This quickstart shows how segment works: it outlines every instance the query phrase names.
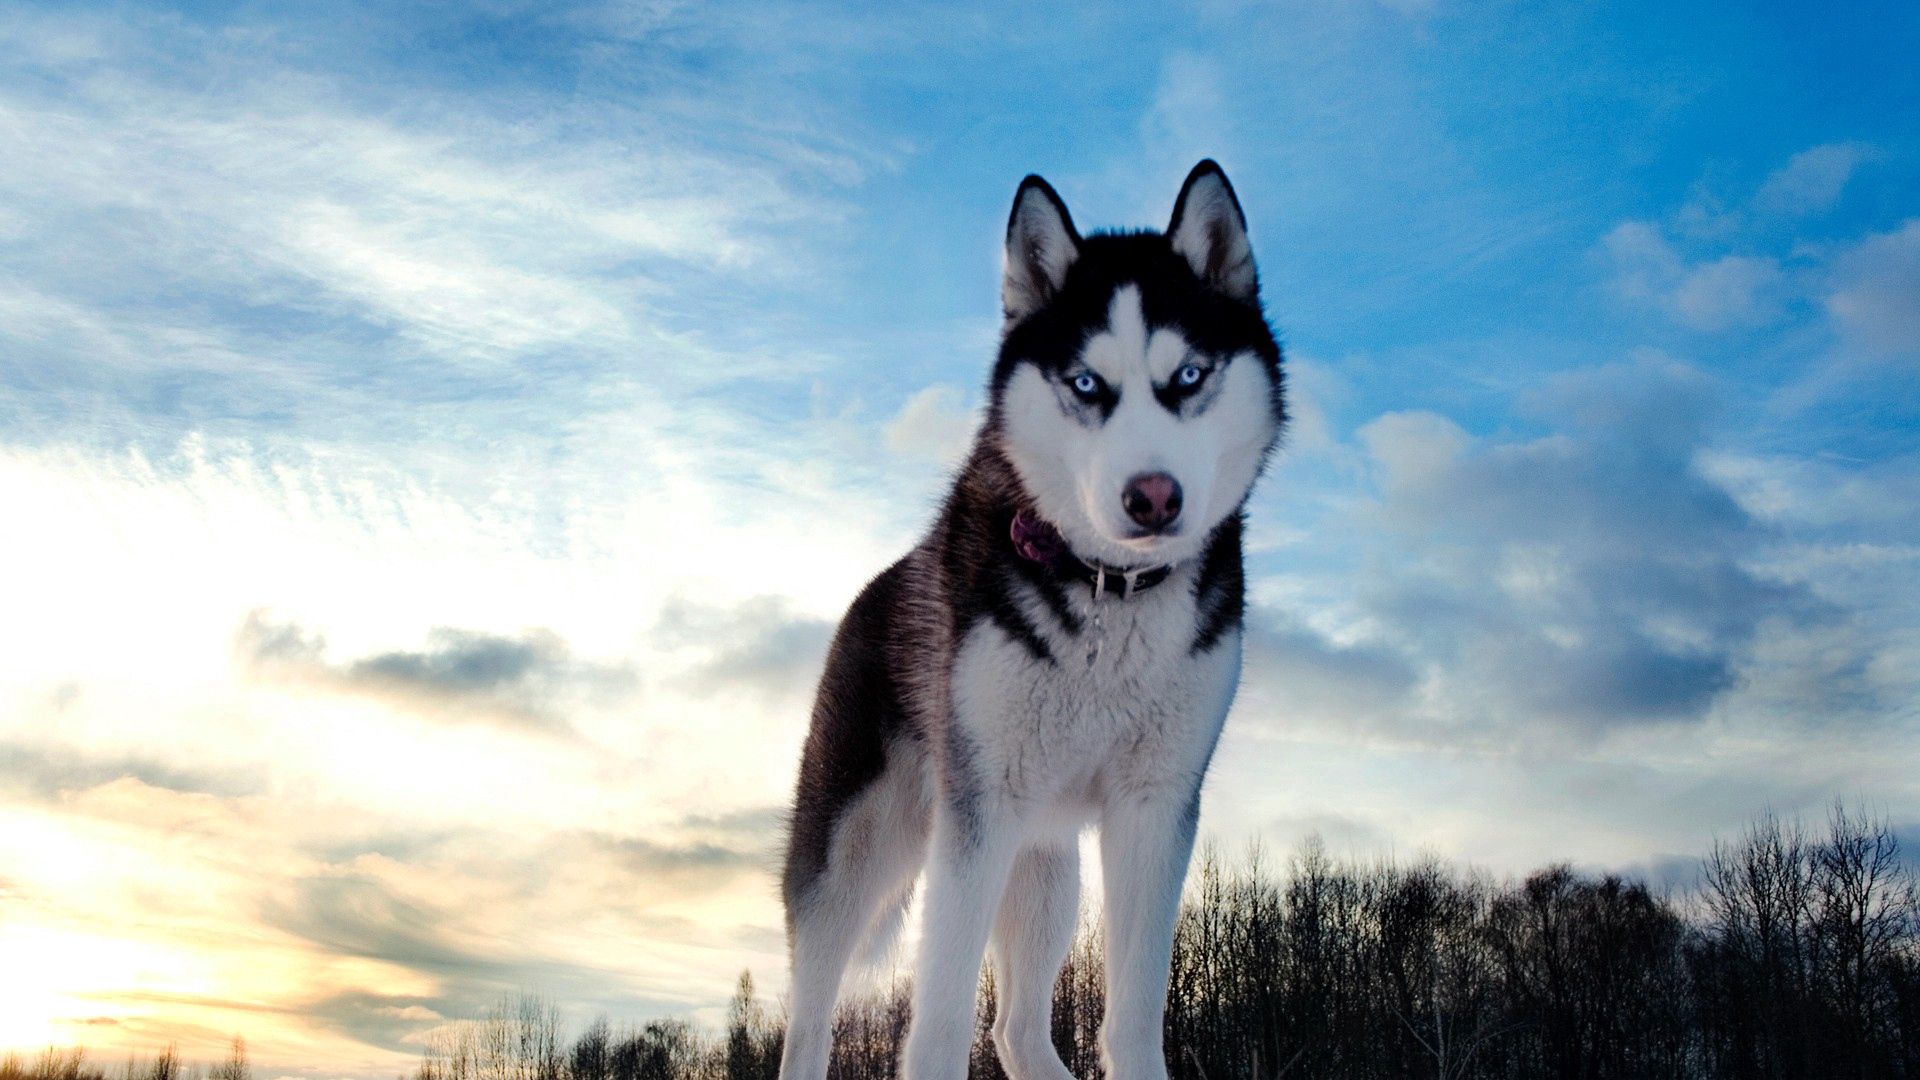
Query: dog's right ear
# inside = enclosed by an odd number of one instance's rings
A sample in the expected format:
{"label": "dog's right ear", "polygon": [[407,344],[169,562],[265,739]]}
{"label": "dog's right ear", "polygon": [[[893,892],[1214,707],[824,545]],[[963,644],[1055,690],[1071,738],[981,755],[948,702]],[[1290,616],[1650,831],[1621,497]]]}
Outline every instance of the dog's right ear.
{"label": "dog's right ear", "polygon": [[1017,190],[1007,229],[1002,295],[1005,318],[1009,325],[1047,303],[1063,285],[1068,269],[1080,253],[1080,239],[1063,202],[1051,186],[1038,175],[1028,175]]}
{"label": "dog's right ear", "polygon": [[1245,215],[1223,170],[1213,159],[1204,159],[1195,166],[1182,186],[1166,233],[1175,250],[1186,258],[1201,281],[1243,302],[1258,305],[1257,273],[1246,231]]}

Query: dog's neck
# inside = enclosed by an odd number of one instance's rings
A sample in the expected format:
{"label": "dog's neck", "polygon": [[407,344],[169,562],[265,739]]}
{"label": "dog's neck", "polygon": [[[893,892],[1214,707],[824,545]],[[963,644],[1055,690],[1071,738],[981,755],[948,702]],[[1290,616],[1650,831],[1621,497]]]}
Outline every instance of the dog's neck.
{"label": "dog's neck", "polygon": [[1082,557],[1075,553],[1057,528],[1026,508],[1015,511],[1009,526],[1009,538],[1016,553],[1025,560],[1042,565],[1058,575],[1088,585],[1097,601],[1109,593],[1127,599],[1166,580],[1174,569],[1172,563],[1140,567],[1115,567]]}

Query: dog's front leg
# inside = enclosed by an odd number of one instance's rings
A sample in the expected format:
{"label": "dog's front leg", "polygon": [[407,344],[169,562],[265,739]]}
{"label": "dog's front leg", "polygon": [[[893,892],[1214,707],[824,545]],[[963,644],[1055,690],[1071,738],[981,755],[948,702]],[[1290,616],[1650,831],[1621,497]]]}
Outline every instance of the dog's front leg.
{"label": "dog's front leg", "polygon": [[904,1080],[965,1080],[975,1028],[977,987],[988,934],[1007,882],[1018,845],[1015,824],[1004,802],[974,788],[948,783],[937,804],[927,875],[922,938],[913,1000],[911,1026],[902,1059]]}
{"label": "dog's front leg", "polygon": [[1106,807],[1100,825],[1105,907],[1107,1002],[1100,1033],[1100,1049],[1106,1080],[1167,1080],[1162,1037],[1175,922],[1197,821],[1197,789],[1171,785],[1162,790],[1129,793]]}

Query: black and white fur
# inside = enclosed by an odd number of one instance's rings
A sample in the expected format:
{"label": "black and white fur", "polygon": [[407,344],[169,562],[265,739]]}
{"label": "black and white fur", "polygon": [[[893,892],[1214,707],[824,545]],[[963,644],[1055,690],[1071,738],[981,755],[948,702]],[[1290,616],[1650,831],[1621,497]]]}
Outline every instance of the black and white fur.
{"label": "black and white fur", "polygon": [[[801,764],[784,877],[793,976],[782,1080],[823,1080],[830,1054],[831,1018],[844,972],[861,943],[894,927],[925,868],[924,922],[903,1071],[908,1080],[958,1080],[966,1074],[980,961],[990,942],[1000,998],[993,1039],[1013,1080],[1072,1080],[1050,1042],[1049,1002],[1076,920],[1080,885],[1077,836],[1091,824],[1100,830],[1108,994],[1100,1048],[1108,1080],[1165,1079],[1161,1034],[1175,916],[1197,821],[1201,784],[1238,680],[1241,654],[1243,505],[1284,425],[1279,348],[1262,314],[1243,214],[1223,171],[1207,160],[1188,175],[1166,231],[1079,235],[1057,193],[1037,176],[1022,182],[1008,224],[1003,296],[1006,319],[986,419],[929,536],[854,599],[830,650]],[[1123,489],[1145,474],[1172,478],[1185,501],[1169,526],[1142,529],[1123,502]],[[1062,567],[1022,556],[1008,535],[1016,512],[1049,523],[1072,553]],[[1081,563],[1122,569],[1171,566],[1166,580],[1131,595],[1096,593]]]}

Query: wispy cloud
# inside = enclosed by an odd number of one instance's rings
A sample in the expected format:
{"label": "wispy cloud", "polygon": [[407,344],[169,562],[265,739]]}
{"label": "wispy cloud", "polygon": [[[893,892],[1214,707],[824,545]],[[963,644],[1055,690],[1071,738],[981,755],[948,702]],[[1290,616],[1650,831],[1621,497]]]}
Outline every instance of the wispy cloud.
{"label": "wispy cloud", "polygon": [[169,761],[160,756],[115,752],[89,752],[69,746],[0,741],[0,784],[17,794],[40,800],[53,800],[68,792],[81,791],[128,778],[148,787],[183,793],[194,793],[233,797],[260,794],[264,785],[256,773],[228,767],[200,767]]}
{"label": "wispy cloud", "polygon": [[1752,206],[1759,213],[1798,215],[1818,213],[1829,209],[1839,198],[1856,169],[1874,156],[1874,149],[1863,144],[1850,142],[1820,145],[1797,153],[1783,166],[1768,176],[1754,195]]}
{"label": "wispy cloud", "polygon": [[904,456],[923,458],[944,466],[954,465],[963,457],[980,423],[979,410],[967,407],[963,390],[950,384],[937,384],[922,389],[911,396],[883,429],[887,448]]}
{"label": "wispy cloud", "polygon": [[1912,360],[1920,356],[1920,220],[1908,220],[1899,230],[1870,236],[1840,254],[1833,263],[1831,292],[1826,297],[1826,307],[1838,324],[1847,343],[1873,357]]}
{"label": "wispy cloud", "polygon": [[1629,300],[1651,303],[1689,327],[1703,331],[1764,325],[1779,317],[1784,276],[1778,263],[1767,256],[1729,255],[1697,263],[1687,263],[1654,225],[1645,221],[1620,224],[1604,238],[1603,245],[1615,267],[1617,289]]}
{"label": "wispy cloud", "polygon": [[381,652],[342,663],[329,662],[325,639],[292,623],[275,623],[261,611],[250,612],[236,633],[234,645],[239,659],[248,669],[272,678],[308,683],[318,688],[374,695],[439,718],[492,720],[534,732],[570,737],[578,735],[566,717],[567,708],[581,697],[601,707],[631,695],[638,683],[638,675],[629,665],[576,659],[562,638],[551,631],[533,630],[513,637],[441,627],[431,629],[425,649]]}
{"label": "wispy cloud", "polygon": [[808,698],[816,682],[834,625],[830,620],[800,614],[781,596],[761,596],[732,607],[717,607],[677,597],[667,602],[652,632],[657,646],[675,653],[678,683],[700,695],[750,693],[768,701],[792,705]]}
{"label": "wispy cloud", "polygon": [[[614,108],[580,109],[553,95],[531,114],[435,88],[374,108],[325,63],[273,36],[255,37],[129,11],[120,19],[25,17],[7,34],[16,76],[0,82],[0,172],[10,256],[0,275],[0,309],[15,313],[0,331],[19,370],[0,402],[23,422],[111,423],[110,432],[213,423],[243,431],[372,436],[360,420],[387,402],[546,413],[549,394],[670,377],[681,383],[755,371],[756,334],[716,337],[688,313],[732,307],[721,298],[793,282],[794,264],[778,254],[800,231],[840,217],[832,190],[860,174],[859,158],[821,137],[812,153],[775,152],[765,136],[727,140],[716,127],[691,134],[671,82]],[[186,70],[227,83],[223,94],[199,93]],[[779,140],[802,149],[812,136],[796,127]],[[83,371],[61,361],[79,351],[96,361]]]}

